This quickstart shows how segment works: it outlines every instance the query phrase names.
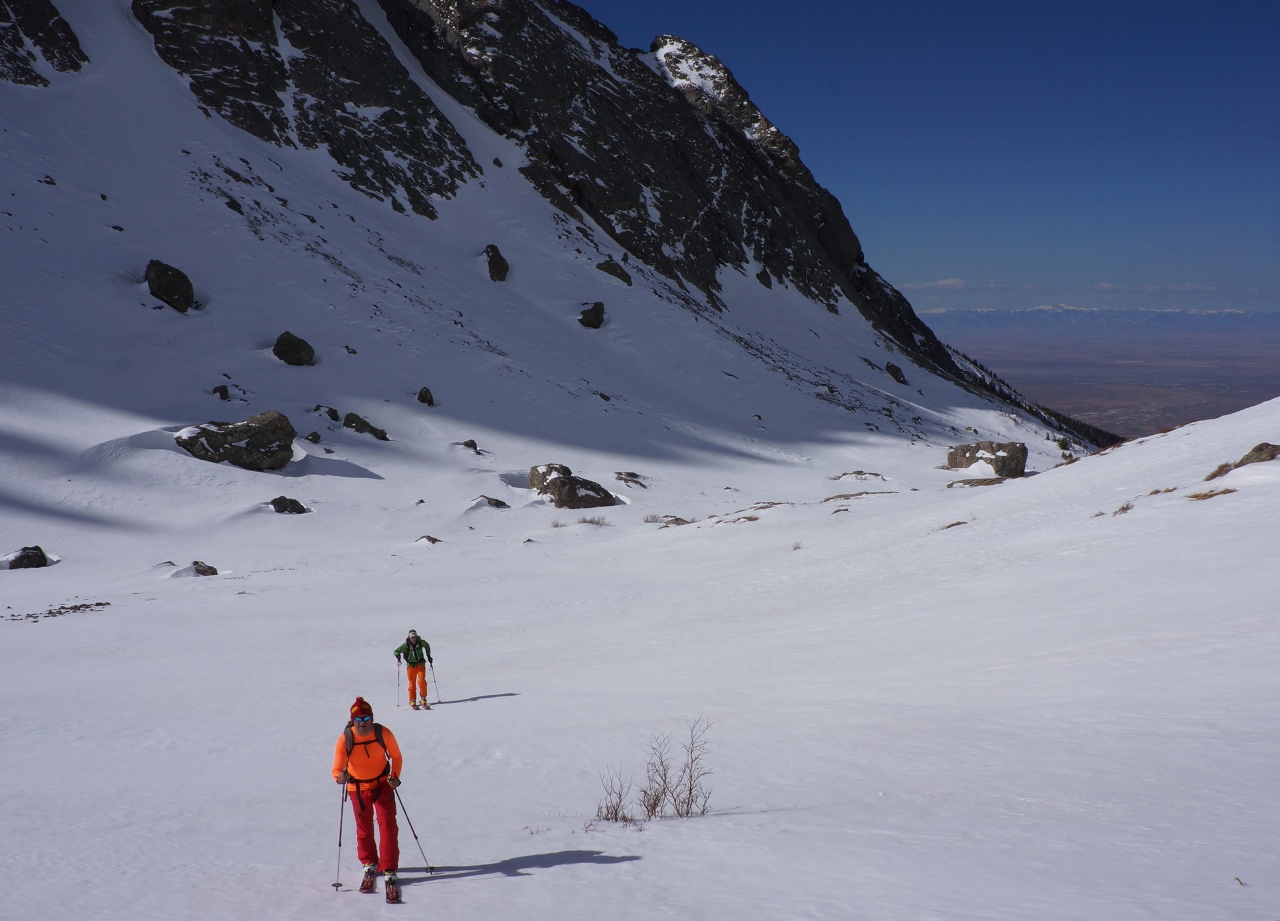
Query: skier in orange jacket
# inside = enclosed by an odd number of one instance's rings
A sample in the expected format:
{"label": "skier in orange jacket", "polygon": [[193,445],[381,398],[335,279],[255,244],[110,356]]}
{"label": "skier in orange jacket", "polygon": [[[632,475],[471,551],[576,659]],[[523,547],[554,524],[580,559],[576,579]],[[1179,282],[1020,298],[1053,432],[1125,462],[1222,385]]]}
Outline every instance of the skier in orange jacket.
{"label": "skier in orange jacket", "polygon": [[[364,877],[360,888],[362,892],[374,892],[376,874],[382,872],[388,900],[395,894],[398,900],[398,883],[396,877],[399,859],[395,788],[399,786],[402,761],[401,751],[391,730],[373,722],[373,708],[361,697],[357,697],[350,709],[351,719],[335,744],[332,775],[336,782],[346,784],[348,797],[352,803],[357,832],[357,854],[363,866]],[[375,811],[379,831],[377,844],[374,838]]]}

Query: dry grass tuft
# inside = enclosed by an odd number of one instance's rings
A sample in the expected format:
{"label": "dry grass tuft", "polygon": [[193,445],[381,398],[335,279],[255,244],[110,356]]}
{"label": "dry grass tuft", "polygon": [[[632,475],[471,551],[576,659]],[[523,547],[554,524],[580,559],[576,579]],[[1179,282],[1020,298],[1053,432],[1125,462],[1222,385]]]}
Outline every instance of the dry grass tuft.
{"label": "dry grass tuft", "polygon": [[1220,496],[1237,492],[1237,489],[1228,488],[1224,488],[1205,492],[1188,494],[1187,498],[1194,500],[1204,500]]}

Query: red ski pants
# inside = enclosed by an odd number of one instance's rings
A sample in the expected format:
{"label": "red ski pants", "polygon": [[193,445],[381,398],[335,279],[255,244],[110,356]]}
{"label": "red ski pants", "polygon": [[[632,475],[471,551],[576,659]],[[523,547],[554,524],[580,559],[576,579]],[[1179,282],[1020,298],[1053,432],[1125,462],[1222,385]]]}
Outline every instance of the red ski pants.
{"label": "red ski pants", "polygon": [[408,697],[410,704],[418,700],[427,700],[426,664],[419,663],[415,665],[411,664],[407,666],[408,692]]}
{"label": "red ski pants", "polygon": [[[348,796],[352,803],[357,833],[357,854],[362,865],[377,864],[380,872],[397,870],[399,862],[398,830],[394,789],[382,781],[374,787],[348,790]],[[377,844],[374,837],[375,810],[379,834]]]}

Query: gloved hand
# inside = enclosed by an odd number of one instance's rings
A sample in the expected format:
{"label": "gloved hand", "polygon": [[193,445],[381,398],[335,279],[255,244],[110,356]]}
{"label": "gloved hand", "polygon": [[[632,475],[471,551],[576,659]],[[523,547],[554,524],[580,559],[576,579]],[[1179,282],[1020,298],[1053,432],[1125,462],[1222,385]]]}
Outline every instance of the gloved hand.
{"label": "gloved hand", "polygon": [[433,660],[429,655],[428,657],[428,663],[431,665],[433,665]]}
{"label": "gloved hand", "polygon": [[401,660],[400,656],[396,656],[396,660],[397,664],[401,664]]}
{"label": "gloved hand", "polygon": [[340,784],[346,784],[352,782],[350,775],[346,771],[342,771],[338,776],[335,781]]}
{"label": "gloved hand", "polygon": [[393,790],[401,784],[401,780],[396,776],[393,775],[388,778],[388,784]]}

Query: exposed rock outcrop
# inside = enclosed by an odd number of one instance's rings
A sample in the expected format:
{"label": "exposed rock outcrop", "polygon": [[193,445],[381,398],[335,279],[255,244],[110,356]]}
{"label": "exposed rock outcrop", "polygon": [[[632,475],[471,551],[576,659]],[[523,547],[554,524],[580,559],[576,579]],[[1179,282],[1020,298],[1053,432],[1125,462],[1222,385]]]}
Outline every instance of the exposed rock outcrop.
{"label": "exposed rock outcrop", "polygon": [[37,54],[53,70],[60,73],[78,72],[89,60],[83,51],[74,32],[50,0],[10,0],[0,3],[0,79],[22,85],[42,87],[49,86],[49,80],[39,72]]}
{"label": "exposed rock outcrop", "polygon": [[464,180],[481,172],[460,135],[404,68],[389,45],[349,0],[133,0],[132,13],[153,37],[158,56],[185,77],[200,106],[261,139],[279,146],[326,150],[335,162],[335,172],[353,187],[398,209],[436,217],[432,195],[450,197]]}
{"label": "exposed rock outcrop", "polygon": [[603,302],[594,302],[581,311],[578,320],[581,325],[590,329],[597,329],[601,328],[604,322],[605,314],[605,310]]}
{"label": "exposed rock outcrop", "polygon": [[276,411],[268,411],[250,417],[239,423],[210,422],[184,429],[175,436],[176,443],[196,458],[214,463],[228,463],[241,468],[256,471],[269,471],[282,469],[293,456],[293,441],[298,435],[287,417]]}
{"label": "exposed rock outcrop", "polygon": [[981,441],[976,443],[957,445],[949,452],[946,465],[948,469],[964,469],[983,461],[988,463],[997,477],[1003,478],[1024,476],[1028,450],[1024,443],[999,443],[988,441]]}
{"label": "exposed rock outcrop", "polygon": [[417,395],[417,401],[424,404],[429,407],[435,407],[435,400],[430,388],[424,387],[420,389]]}

